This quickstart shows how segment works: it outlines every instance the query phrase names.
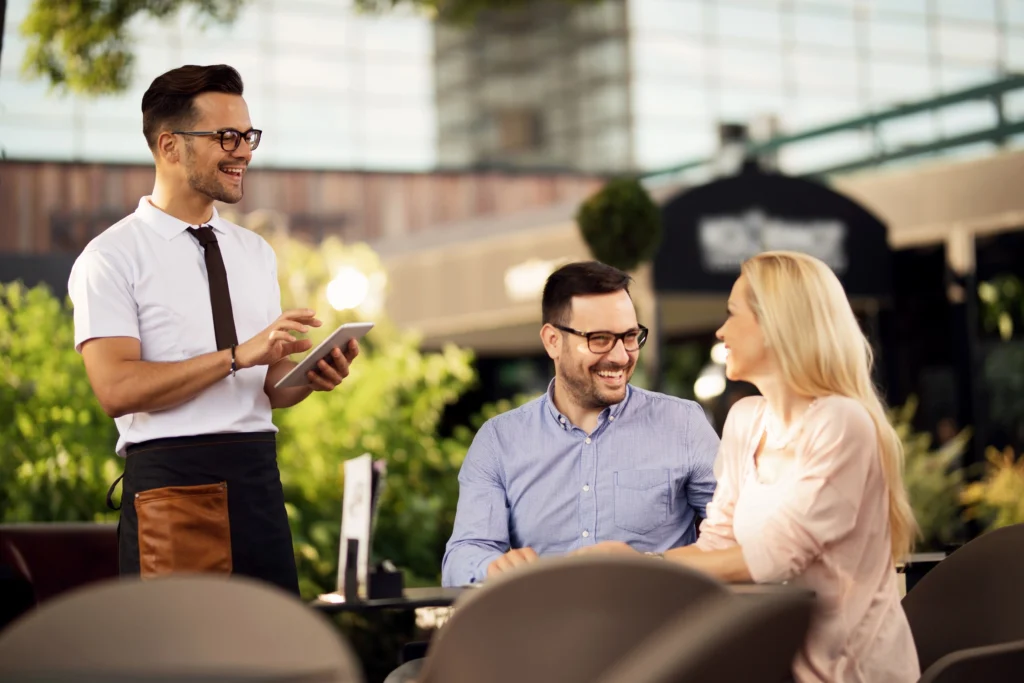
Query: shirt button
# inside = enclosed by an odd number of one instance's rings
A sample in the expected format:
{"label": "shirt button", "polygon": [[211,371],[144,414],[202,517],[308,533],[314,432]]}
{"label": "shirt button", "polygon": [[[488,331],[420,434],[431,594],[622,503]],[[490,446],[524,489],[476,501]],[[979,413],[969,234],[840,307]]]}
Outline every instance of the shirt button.
{"label": "shirt button", "polygon": [[585,440],[586,445],[591,443],[591,438],[589,437],[588,436]]}
{"label": "shirt button", "polygon": [[585,484],[583,487],[583,491],[587,493],[590,489],[589,485]]}
{"label": "shirt button", "polygon": [[559,420],[563,425],[565,423],[565,419],[564,417],[560,417]]}
{"label": "shirt button", "polygon": [[581,535],[585,538],[589,537],[589,532],[588,530],[584,530]]}
{"label": "shirt button", "polygon": [[609,419],[609,421],[614,421],[615,417],[616,416],[610,416]]}

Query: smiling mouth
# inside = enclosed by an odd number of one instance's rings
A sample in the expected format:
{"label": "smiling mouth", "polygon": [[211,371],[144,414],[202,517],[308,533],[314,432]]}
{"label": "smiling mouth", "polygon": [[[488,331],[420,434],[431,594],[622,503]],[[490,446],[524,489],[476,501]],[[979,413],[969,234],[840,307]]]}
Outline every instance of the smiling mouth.
{"label": "smiling mouth", "polygon": [[609,383],[617,383],[623,381],[626,376],[626,369],[617,369],[615,370],[601,370],[595,371],[595,375]]}
{"label": "smiling mouth", "polygon": [[244,167],[224,167],[219,170],[232,178],[240,180],[245,172]]}

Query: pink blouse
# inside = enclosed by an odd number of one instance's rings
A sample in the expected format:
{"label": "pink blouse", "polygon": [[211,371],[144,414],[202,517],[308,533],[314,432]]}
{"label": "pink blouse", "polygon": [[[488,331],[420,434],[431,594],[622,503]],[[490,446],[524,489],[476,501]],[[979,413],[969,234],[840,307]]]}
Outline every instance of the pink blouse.
{"label": "pink blouse", "polygon": [[802,430],[791,445],[796,455],[793,465],[772,483],[761,482],[753,458],[764,430],[766,402],[762,397],[745,398],[734,405],[724,426],[720,452],[721,475],[696,545],[703,550],[723,549],[739,544],[755,582],[786,582],[815,591],[818,609],[805,645],[793,663],[797,683],[911,683],[919,678],[920,670],[913,638],[900,602],[896,573],[891,559],[887,488],[880,465],[876,429],[868,412],[855,399],[833,396],[818,399],[805,413]]}

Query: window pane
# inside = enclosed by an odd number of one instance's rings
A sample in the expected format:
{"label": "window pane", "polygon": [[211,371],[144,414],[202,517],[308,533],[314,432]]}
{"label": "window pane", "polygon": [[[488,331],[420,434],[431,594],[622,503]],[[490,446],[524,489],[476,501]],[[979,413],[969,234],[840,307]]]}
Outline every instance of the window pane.
{"label": "window pane", "polygon": [[996,3],[1000,0],[937,0],[938,14],[943,17],[991,22],[995,21],[996,15]]}
{"label": "window pane", "polygon": [[699,41],[687,39],[677,40],[658,40],[632,41],[633,70],[637,77],[652,76],[660,76],[684,78],[701,83],[704,78],[706,66],[705,50]]}
{"label": "window pane", "polygon": [[997,75],[994,69],[944,66],[940,69],[940,79],[942,91],[946,92],[959,90],[984,84],[995,79]]}
{"label": "window pane", "polygon": [[855,38],[854,23],[852,15],[842,16],[828,16],[805,13],[795,14],[795,37],[798,44],[817,45],[833,48],[851,50],[856,46]]}
{"label": "window pane", "polygon": [[719,75],[724,84],[724,90],[728,91],[737,87],[752,87],[762,90],[780,90],[782,86],[782,58],[779,52],[746,50],[732,47],[721,47],[718,52]]}
{"label": "window pane", "polygon": [[995,109],[992,105],[982,102],[966,102],[961,104],[943,108],[938,111],[937,117],[943,134],[947,136],[961,135],[994,127],[996,123],[996,114]]}
{"label": "window pane", "polygon": [[886,101],[918,99],[927,96],[933,92],[930,69],[924,62],[917,64],[874,60],[869,64],[870,90],[873,101],[882,100]]}
{"label": "window pane", "polygon": [[734,120],[745,121],[761,115],[777,115],[786,110],[786,102],[784,97],[777,93],[764,91],[759,92],[749,89],[737,89],[727,88],[722,91],[719,99],[718,118],[728,120]]}
{"label": "window pane", "polygon": [[732,40],[738,38],[748,43],[753,42],[763,43],[769,46],[778,46],[781,42],[781,18],[779,12],[743,7],[733,7],[717,4],[715,11],[716,25],[723,44],[731,44],[738,41]]}
{"label": "window pane", "polygon": [[683,85],[667,80],[645,78],[633,82],[633,106],[635,115],[660,119],[689,119],[706,116],[708,112],[708,105],[705,90],[698,86]]}
{"label": "window pane", "polygon": [[924,57],[928,55],[929,45],[927,24],[921,23],[899,22],[877,20],[873,20],[868,23],[868,45],[871,53],[911,54]]}
{"label": "window pane", "polygon": [[944,20],[940,24],[938,30],[939,49],[944,59],[954,58],[969,63],[989,63],[994,65],[998,58],[997,52],[998,44],[997,37],[994,31],[959,26],[954,21]]}
{"label": "window pane", "polygon": [[637,32],[698,34],[704,31],[703,16],[704,4],[703,0],[629,0],[628,14],[631,28]]}
{"label": "window pane", "polygon": [[874,8],[879,12],[896,13],[914,15],[922,15],[927,14],[928,0],[875,0],[873,4]]}
{"label": "window pane", "polygon": [[715,133],[711,120],[697,121],[666,126],[638,120],[638,124],[634,138],[636,162],[642,169],[655,170],[703,157],[712,155],[715,145]]}
{"label": "window pane", "polygon": [[855,94],[857,85],[857,64],[853,57],[841,57],[829,56],[805,52],[798,52],[793,58],[793,62],[796,72],[798,90],[802,97],[805,92],[826,91]]}

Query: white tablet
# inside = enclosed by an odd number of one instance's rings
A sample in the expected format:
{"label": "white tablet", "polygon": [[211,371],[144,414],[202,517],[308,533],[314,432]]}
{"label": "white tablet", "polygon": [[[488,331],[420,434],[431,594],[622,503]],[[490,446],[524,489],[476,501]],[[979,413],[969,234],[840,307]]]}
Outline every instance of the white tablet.
{"label": "white tablet", "polygon": [[306,376],[307,372],[315,369],[318,362],[326,357],[337,347],[344,350],[351,339],[360,339],[375,325],[371,321],[362,323],[347,323],[340,326],[328,337],[313,349],[284,377],[276,384],[275,388],[299,387],[309,385],[309,381]]}

